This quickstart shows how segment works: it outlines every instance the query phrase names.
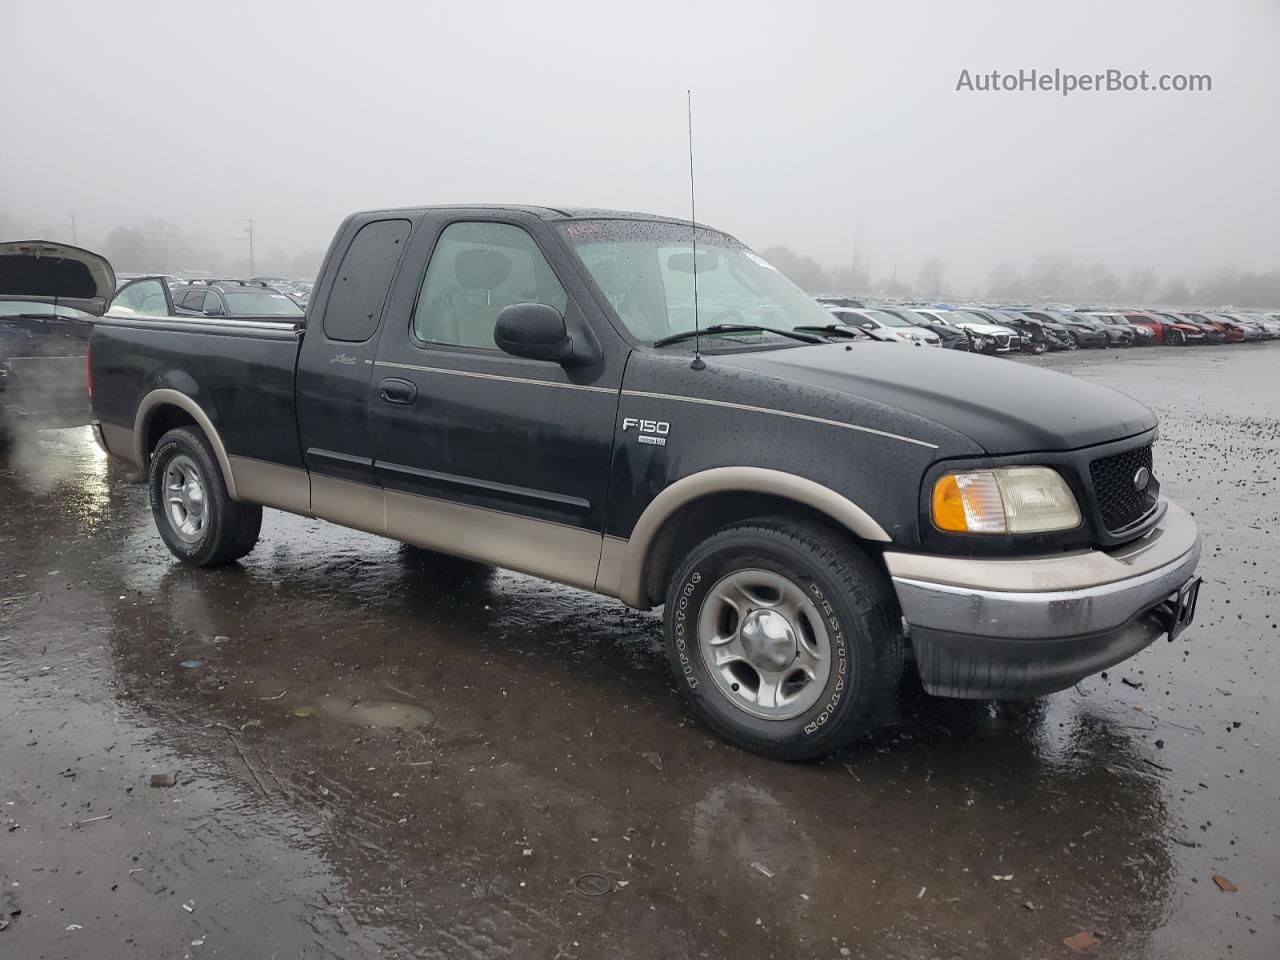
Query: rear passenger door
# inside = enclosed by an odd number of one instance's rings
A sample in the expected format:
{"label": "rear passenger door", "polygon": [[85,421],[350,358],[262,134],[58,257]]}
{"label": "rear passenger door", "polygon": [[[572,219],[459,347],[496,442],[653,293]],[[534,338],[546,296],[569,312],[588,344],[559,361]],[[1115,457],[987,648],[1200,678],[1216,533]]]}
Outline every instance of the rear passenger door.
{"label": "rear passenger door", "polygon": [[296,381],[297,415],[302,449],[311,480],[313,514],[342,524],[379,533],[383,532],[383,495],[373,470],[373,447],[369,426],[370,385],[379,331],[390,286],[408,243],[411,221],[398,218],[357,218],[346,225],[339,243],[350,238],[344,252],[327,265],[309,316]]}
{"label": "rear passenger door", "polygon": [[[626,352],[610,332],[549,225],[531,214],[451,211],[427,213],[413,242],[412,272],[403,271],[376,358],[373,397],[376,475],[384,486],[388,534],[403,540],[588,588],[593,586],[599,559],[613,433]],[[590,366],[567,368],[555,362],[517,358],[499,349],[494,341],[494,323],[504,306],[532,302],[546,304],[563,313],[569,325],[586,324],[600,339],[601,359]]]}

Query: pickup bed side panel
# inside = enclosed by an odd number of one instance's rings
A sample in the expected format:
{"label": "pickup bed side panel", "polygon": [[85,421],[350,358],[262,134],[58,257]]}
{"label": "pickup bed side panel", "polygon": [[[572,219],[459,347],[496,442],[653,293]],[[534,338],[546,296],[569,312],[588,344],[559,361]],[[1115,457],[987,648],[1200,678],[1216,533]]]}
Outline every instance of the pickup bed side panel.
{"label": "pickup bed side panel", "polygon": [[307,479],[296,431],[293,386],[299,333],[286,325],[266,330],[233,320],[219,323],[165,319],[125,321],[107,318],[97,323],[91,345],[95,414],[110,452],[145,468],[150,450],[155,416],[167,405],[191,412],[192,404],[208,420],[213,445],[226,453],[233,475],[229,486],[238,498],[306,513],[309,501]]}

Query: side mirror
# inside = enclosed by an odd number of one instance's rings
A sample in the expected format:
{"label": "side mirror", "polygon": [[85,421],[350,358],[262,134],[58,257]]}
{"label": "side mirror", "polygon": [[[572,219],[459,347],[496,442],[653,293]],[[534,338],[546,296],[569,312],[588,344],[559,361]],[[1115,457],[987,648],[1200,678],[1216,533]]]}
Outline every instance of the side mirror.
{"label": "side mirror", "polygon": [[493,338],[500,349],[514,356],[530,359],[563,362],[573,357],[573,342],[567,331],[564,318],[560,312],[551,306],[535,303],[520,303],[505,307],[497,316]]}
{"label": "side mirror", "polygon": [[867,321],[861,325],[862,329],[867,330],[873,330],[877,327],[873,322]]}

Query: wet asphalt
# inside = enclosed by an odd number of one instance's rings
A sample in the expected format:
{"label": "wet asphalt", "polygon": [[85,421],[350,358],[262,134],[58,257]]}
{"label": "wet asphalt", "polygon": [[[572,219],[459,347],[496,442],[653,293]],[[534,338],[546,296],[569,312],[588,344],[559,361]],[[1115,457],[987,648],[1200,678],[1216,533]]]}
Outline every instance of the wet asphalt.
{"label": "wet asphalt", "polygon": [[879,734],[818,765],[792,766],[747,755],[716,740],[687,712],[666,672],[658,616],[505,571],[485,573],[318,522],[268,511],[259,547],[238,567],[193,571],[175,563],[155,534],[145,494],[78,429],[37,433],[0,461],[0,958],[346,957],[511,958],[1019,958],[1075,956],[1063,940],[1089,930],[1103,957],[1276,957],[1280,927],[1280,344],[1052,355],[1032,361],[1123,390],[1152,406],[1163,420],[1156,467],[1166,493],[1192,509],[1204,532],[1204,589],[1195,626],[1076,688],[1026,705],[938,701],[907,687]]}

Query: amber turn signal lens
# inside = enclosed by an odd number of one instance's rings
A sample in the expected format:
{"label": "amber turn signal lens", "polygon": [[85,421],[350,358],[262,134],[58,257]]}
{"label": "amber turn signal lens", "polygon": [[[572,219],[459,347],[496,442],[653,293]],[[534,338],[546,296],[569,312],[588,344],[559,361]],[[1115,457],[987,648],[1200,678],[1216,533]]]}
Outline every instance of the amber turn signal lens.
{"label": "amber turn signal lens", "polygon": [[955,532],[966,532],[968,527],[963,497],[956,476],[950,474],[942,477],[935,485],[933,492],[932,514],[935,525],[940,529]]}

